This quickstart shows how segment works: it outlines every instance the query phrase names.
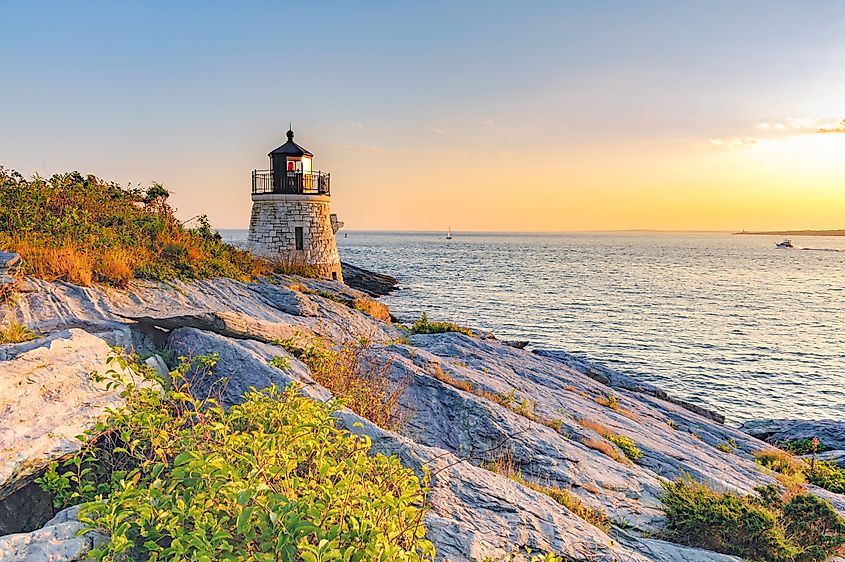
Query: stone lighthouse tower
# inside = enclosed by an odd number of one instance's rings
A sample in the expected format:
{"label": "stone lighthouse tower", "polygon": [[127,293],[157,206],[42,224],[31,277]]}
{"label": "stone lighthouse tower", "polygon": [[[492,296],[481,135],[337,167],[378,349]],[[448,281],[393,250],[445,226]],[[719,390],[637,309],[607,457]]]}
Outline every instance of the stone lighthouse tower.
{"label": "stone lighthouse tower", "polygon": [[329,211],[330,195],[330,174],[313,170],[313,154],[294,142],[293,130],[287,130],[287,142],[270,152],[270,170],[254,170],[252,174],[252,209],[248,242],[254,252],[269,259],[288,264],[313,268],[321,277],[343,281],[339,256],[334,235],[341,224]]}

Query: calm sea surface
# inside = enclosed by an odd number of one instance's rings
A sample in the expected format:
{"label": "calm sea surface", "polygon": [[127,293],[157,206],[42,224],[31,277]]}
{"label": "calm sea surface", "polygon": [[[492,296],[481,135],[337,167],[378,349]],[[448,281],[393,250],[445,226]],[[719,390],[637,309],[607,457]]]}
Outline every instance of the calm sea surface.
{"label": "calm sea surface", "polygon": [[[448,320],[493,331],[502,339],[529,339],[533,348],[562,349],[658,385],[673,394],[724,412],[732,424],[756,417],[845,418],[845,238],[809,237],[794,240],[815,250],[778,250],[774,244],[783,238],[719,234],[659,233],[536,234],[456,233],[450,241],[441,233],[340,232],[338,243],[342,259],[358,266],[396,276],[402,288],[383,299],[403,321],[413,321],[425,310],[431,319]],[[245,239],[245,231],[223,231],[225,238]]]}

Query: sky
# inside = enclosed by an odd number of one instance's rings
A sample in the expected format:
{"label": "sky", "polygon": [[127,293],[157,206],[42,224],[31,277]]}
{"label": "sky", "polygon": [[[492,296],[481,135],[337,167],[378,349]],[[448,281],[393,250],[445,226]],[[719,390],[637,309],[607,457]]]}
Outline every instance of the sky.
{"label": "sky", "polygon": [[315,154],[314,167],[332,174],[332,208],[350,229],[497,231],[824,229],[845,227],[845,2],[494,1],[408,2],[24,2],[0,0],[0,165],[31,175],[77,170],[128,185],[166,184],[182,219],[206,213],[217,228],[245,228],[250,220],[250,170],[270,167],[266,153],[284,142],[289,121],[299,143]]}

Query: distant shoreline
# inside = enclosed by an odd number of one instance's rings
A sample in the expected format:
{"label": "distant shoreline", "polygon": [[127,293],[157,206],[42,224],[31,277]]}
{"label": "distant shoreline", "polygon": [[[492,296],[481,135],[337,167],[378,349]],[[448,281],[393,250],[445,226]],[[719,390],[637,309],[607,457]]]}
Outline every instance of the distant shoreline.
{"label": "distant shoreline", "polygon": [[797,236],[845,236],[845,230],[785,230],[781,231],[745,231],[733,233],[735,235],[762,235]]}

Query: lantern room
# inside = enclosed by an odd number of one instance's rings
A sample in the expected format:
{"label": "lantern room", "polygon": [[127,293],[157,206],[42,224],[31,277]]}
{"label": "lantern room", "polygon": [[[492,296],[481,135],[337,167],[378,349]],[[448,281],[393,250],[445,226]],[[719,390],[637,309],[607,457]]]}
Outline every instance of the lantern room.
{"label": "lantern room", "polygon": [[253,194],[270,193],[316,195],[330,195],[329,184],[329,174],[313,170],[312,164],[313,154],[301,146],[294,142],[294,133],[291,129],[286,132],[287,142],[272,151],[268,155],[270,159],[270,170],[253,170]]}

